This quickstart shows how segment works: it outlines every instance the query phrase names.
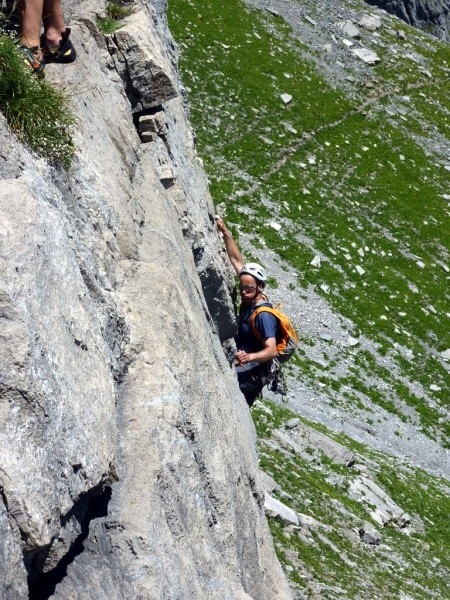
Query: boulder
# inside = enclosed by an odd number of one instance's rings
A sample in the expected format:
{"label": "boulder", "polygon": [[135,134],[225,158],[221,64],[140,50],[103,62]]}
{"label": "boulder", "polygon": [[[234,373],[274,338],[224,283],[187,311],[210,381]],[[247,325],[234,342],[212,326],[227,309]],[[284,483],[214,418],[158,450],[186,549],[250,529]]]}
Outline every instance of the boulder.
{"label": "boulder", "polygon": [[295,525],[299,525],[299,520],[295,512],[280,501],[266,493],[265,498],[264,507],[266,514],[270,515],[271,517],[278,518],[288,523]]}
{"label": "boulder", "polygon": [[366,48],[362,47],[351,48],[351,52],[359,58],[365,63],[369,65],[374,65],[380,61],[380,59],[375,52]]}
{"label": "boulder", "polygon": [[360,538],[362,542],[371,545],[379,545],[382,539],[381,534],[369,523],[365,521],[364,525],[359,528],[358,533]]}
{"label": "boulder", "polygon": [[125,25],[116,31],[108,43],[118,71],[124,81],[131,88],[130,98],[134,110],[150,108],[176,97],[178,93],[175,72],[165,49],[159,42],[159,37],[149,34],[149,30],[153,29],[148,13],[144,10],[136,10],[126,21]]}
{"label": "boulder", "polygon": [[349,20],[337,23],[336,26],[341,32],[345,37],[352,38],[356,39],[360,38],[360,30],[356,27],[352,21]]}
{"label": "boulder", "polygon": [[290,94],[284,93],[280,95],[281,98],[284,103],[284,104],[288,104],[292,101],[292,97]]}
{"label": "boulder", "polygon": [[344,446],[326,435],[313,429],[300,421],[295,424],[295,427],[289,426],[290,431],[281,436],[282,432],[276,430],[276,439],[280,440],[284,440],[285,447],[291,447],[296,453],[309,462],[314,458],[311,454],[311,449],[321,451],[331,460],[337,464],[341,464],[347,466],[352,466],[356,459],[355,454]]}
{"label": "boulder", "polygon": [[400,507],[373,481],[367,477],[361,476],[351,482],[349,488],[349,492],[350,496],[358,500],[367,506],[371,511],[371,517],[378,523],[383,526],[390,524],[399,529],[403,529],[410,524],[411,520],[410,516]]}
{"label": "boulder", "polygon": [[358,25],[361,27],[370,31],[375,31],[381,27],[382,23],[381,18],[379,15],[365,13],[358,19]]}

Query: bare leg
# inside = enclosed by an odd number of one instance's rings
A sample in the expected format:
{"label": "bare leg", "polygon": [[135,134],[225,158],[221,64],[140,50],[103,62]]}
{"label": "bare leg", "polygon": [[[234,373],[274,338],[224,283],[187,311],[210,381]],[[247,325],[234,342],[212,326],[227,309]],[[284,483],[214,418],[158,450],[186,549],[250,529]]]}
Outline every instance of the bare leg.
{"label": "bare leg", "polygon": [[43,0],[20,0],[18,3],[18,9],[22,17],[20,38],[21,44],[27,47],[40,47],[40,37],[43,6]]}
{"label": "bare leg", "polygon": [[43,0],[43,22],[45,35],[49,45],[58,45],[61,41],[61,35],[66,31],[66,26],[64,21],[61,0]]}

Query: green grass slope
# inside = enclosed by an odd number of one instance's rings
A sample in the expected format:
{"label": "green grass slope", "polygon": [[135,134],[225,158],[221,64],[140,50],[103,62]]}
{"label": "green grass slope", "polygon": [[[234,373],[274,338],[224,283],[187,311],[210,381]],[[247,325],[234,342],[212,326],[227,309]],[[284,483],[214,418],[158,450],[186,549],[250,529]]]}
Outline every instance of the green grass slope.
{"label": "green grass slope", "polygon": [[[335,463],[322,453],[307,447],[308,460],[274,443],[272,434],[295,416],[292,412],[269,401],[256,403],[253,415],[258,433],[261,468],[273,477],[281,489],[274,493],[281,501],[303,517],[300,526],[287,524],[278,518],[268,518],[278,556],[291,580],[296,598],[355,598],[388,599],[429,598],[442,599],[448,597],[450,568],[448,549],[450,534],[448,519],[450,507],[448,483],[419,469],[412,469],[383,453],[373,451],[342,436],[332,436],[357,456],[352,468]],[[362,502],[349,493],[353,481],[359,478],[360,473],[367,475],[398,505],[407,513],[411,522],[407,528],[398,528],[391,522],[382,527],[373,519],[371,502]],[[371,544],[361,542],[359,531],[370,523],[381,535],[380,544]]]}
{"label": "green grass slope", "polygon": [[[192,121],[198,137],[198,149],[205,162],[214,201],[231,224],[254,241],[256,259],[261,244],[274,250],[288,269],[297,273],[299,289],[313,286],[343,316],[374,342],[378,355],[362,350],[353,371],[344,378],[325,376],[335,390],[346,387],[349,400],[357,404],[360,393],[386,409],[410,420],[412,408],[425,433],[447,445],[450,425],[444,416],[447,410],[448,371],[441,355],[450,346],[447,286],[449,237],[448,218],[449,170],[444,156],[439,154],[437,141],[448,137],[450,127],[449,102],[450,46],[418,33],[404,51],[403,60],[384,56],[388,52],[377,46],[381,61],[376,67],[368,67],[353,89],[343,90],[320,73],[314,53],[291,35],[289,26],[272,14],[251,11],[240,1],[170,1],[170,25],[179,45],[182,76],[189,93]],[[387,49],[407,26],[393,20],[394,26],[381,30]],[[375,373],[390,389],[386,396],[364,381],[364,373]],[[299,364],[301,377],[318,377],[305,356]],[[396,369],[383,367],[379,357],[389,355]],[[322,256],[321,269],[311,268],[310,263],[315,254]],[[283,226],[279,232],[268,225],[273,218]],[[285,105],[280,94],[291,94],[293,100]]]}
{"label": "green grass slope", "polygon": [[[322,16],[339,2],[300,2],[316,22],[304,36],[272,12],[253,10],[239,0],[169,0],[169,23],[179,47],[181,74],[189,96],[190,117],[197,135],[198,152],[204,161],[214,202],[246,249],[246,255],[264,263],[269,249],[281,268],[270,286],[303,299],[312,291],[342,320],[351,324],[350,333],[360,344],[324,354],[319,362],[312,352],[320,346],[318,339],[298,321],[302,346],[289,368],[290,386],[301,405],[297,383],[314,391],[320,404],[339,411],[381,436],[388,422],[406,425],[394,434],[411,442],[423,435],[441,449],[449,446],[448,392],[449,378],[445,352],[450,348],[450,314],[447,286],[449,276],[450,124],[450,47],[383,13],[382,26],[375,32],[361,30],[360,44],[375,50],[381,61],[374,66],[364,65],[345,48],[342,35],[327,22],[326,37],[319,37]],[[363,546],[355,533],[363,521],[371,521],[370,510],[349,497],[348,486],[355,474],[320,457],[309,463],[270,444],[271,431],[290,416],[270,401],[259,405],[253,412],[259,435],[262,467],[273,476],[284,492],[283,501],[296,511],[314,516],[324,526],[307,539],[278,519],[270,522],[280,557],[300,597],[447,598],[449,532],[443,516],[449,514],[448,489],[443,480],[360,445],[358,453],[372,462],[376,482],[413,517],[414,525],[409,534],[389,527],[383,530],[383,543],[375,548]],[[360,0],[340,4],[355,13],[371,10]],[[320,256],[320,268],[310,265],[315,256]],[[310,25],[303,12],[302,26]],[[357,445],[347,437],[341,443]]]}

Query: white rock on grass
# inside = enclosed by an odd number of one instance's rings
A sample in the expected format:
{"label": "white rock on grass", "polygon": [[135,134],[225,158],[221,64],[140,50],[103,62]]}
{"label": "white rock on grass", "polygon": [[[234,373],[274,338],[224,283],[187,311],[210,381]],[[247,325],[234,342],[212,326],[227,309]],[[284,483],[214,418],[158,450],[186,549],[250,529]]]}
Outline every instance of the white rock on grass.
{"label": "white rock on grass", "polygon": [[441,391],[442,388],[439,386],[435,384],[431,384],[429,387],[430,390],[433,391],[437,392]]}
{"label": "white rock on grass", "polygon": [[379,545],[382,539],[381,535],[369,522],[365,522],[363,526],[359,528],[358,533],[361,540],[363,542],[370,545]]}
{"label": "white rock on grass", "polygon": [[357,48],[352,48],[351,51],[354,54],[364,62],[369,65],[373,65],[381,61],[376,53],[369,49],[362,47]]}
{"label": "white rock on grass", "polygon": [[411,519],[409,515],[399,506],[372,480],[364,476],[360,476],[349,484],[349,496],[361,502],[372,510],[371,515],[374,521],[384,526],[390,523],[399,529],[403,529],[410,523]]}
{"label": "white rock on grass", "polygon": [[280,501],[270,496],[266,491],[265,496],[264,508],[267,515],[274,517],[277,517],[287,522],[295,525],[299,525],[299,520],[297,515],[292,509],[288,507]]}
{"label": "white rock on grass", "polygon": [[284,93],[280,95],[281,98],[284,103],[284,104],[288,104],[292,101],[292,97],[290,94]]}
{"label": "white rock on grass", "polygon": [[321,259],[319,255],[317,255],[311,260],[310,265],[311,265],[317,268],[320,268],[321,264]]}
{"label": "white rock on grass", "polygon": [[450,359],[450,348],[449,348],[442,352],[441,351],[441,356],[444,360],[449,361]]}
{"label": "white rock on grass", "polygon": [[274,230],[279,231],[281,230],[282,226],[278,223],[274,221],[271,221],[269,224]]}
{"label": "white rock on grass", "polygon": [[360,30],[349,20],[346,21],[337,23],[336,26],[344,35],[350,38],[359,38],[360,36]]}
{"label": "white rock on grass", "polygon": [[291,124],[286,124],[285,126],[287,131],[293,134],[297,134],[298,132],[298,130],[294,128]]}
{"label": "white rock on grass", "polygon": [[382,24],[381,19],[378,15],[376,15],[365,13],[360,18],[357,23],[359,26],[364,28],[370,31],[374,31],[380,28]]}
{"label": "white rock on grass", "polygon": [[[352,451],[323,433],[317,431],[298,420],[295,427],[289,428],[289,435],[292,441],[296,444],[297,448],[301,449],[310,456],[311,449],[327,456],[333,463],[343,465],[350,467],[355,463],[356,457]],[[289,422],[284,425],[287,428]]]}

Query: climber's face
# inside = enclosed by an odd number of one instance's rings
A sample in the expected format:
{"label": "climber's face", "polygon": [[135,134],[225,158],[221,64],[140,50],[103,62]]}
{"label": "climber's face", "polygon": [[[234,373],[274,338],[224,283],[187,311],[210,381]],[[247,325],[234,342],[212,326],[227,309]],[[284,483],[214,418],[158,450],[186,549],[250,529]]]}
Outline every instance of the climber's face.
{"label": "climber's face", "polygon": [[242,274],[239,278],[239,288],[241,299],[244,304],[249,304],[255,300],[261,292],[261,289],[254,277],[248,274]]}

